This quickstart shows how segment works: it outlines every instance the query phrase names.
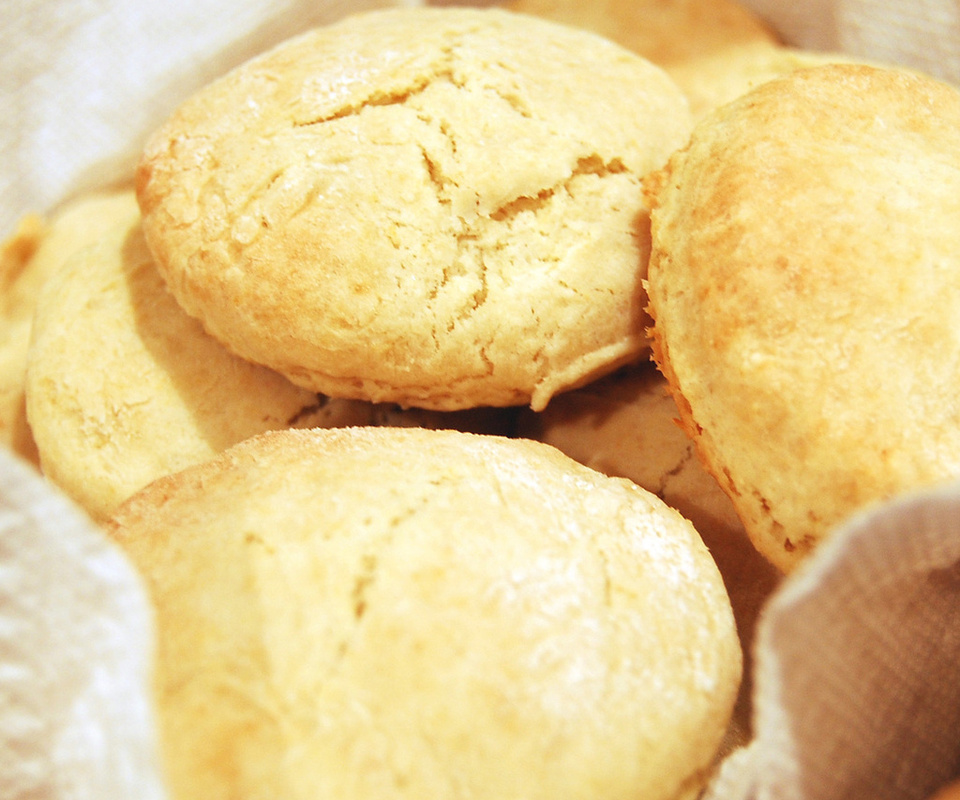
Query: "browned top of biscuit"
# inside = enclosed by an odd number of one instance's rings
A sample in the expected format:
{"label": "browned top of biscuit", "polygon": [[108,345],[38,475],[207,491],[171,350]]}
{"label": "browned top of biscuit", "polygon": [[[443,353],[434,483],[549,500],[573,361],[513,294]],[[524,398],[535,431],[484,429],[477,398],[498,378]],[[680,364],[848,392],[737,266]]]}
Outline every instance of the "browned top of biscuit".
{"label": "browned top of biscuit", "polygon": [[146,236],[171,289],[183,306],[231,349],[326,394],[444,409],[478,405],[545,404],[551,395],[646,351],[641,279],[649,245],[641,180],[685,140],[691,124],[685,97],[664,73],[642,58],[593,34],[502,10],[417,8],[364,14],[298,37],[236,70],[186,102],[148,144],[137,176]]}
{"label": "browned top of biscuit", "polygon": [[799,71],[768,83],[705,118],[659,178],[653,222],[654,249],[648,282],[657,357],[674,389],[684,420],[762,550],[783,569],[791,568],[837,523],[861,505],[906,489],[960,473],[960,385],[960,229],[954,224],[960,209],[960,93],[922,75],[859,65],[835,65]]}

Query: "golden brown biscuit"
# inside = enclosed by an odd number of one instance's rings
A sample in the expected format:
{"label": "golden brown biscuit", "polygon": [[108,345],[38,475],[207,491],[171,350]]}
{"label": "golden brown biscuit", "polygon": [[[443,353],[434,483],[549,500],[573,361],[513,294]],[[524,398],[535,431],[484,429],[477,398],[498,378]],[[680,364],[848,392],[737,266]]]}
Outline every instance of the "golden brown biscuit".
{"label": "golden brown biscuit", "polygon": [[528,404],[541,409],[557,391],[583,383],[647,350],[641,281],[648,252],[648,227],[641,180],[686,139],[691,125],[686,101],[674,83],[651,63],[593,34],[502,10],[422,7],[365,13],[297,37],[228,74],[187,101],[149,142],[137,173],[146,236],[163,275],[183,307],[236,352],[323,394],[438,409]]}
{"label": "golden brown biscuit", "polygon": [[408,428],[284,430],[253,438],[206,464],[156,482],[123,506],[107,529],[141,568],[158,614],[157,694],[161,735],[173,798],[235,798],[552,798],[596,797],[693,798],[704,778],[734,703],[741,661],[729,603],[716,568],[691,525],[647,491],[587,469],[546,445],[525,440]]}
{"label": "golden brown biscuit", "polygon": [[711,470],[732,499],[755,545],[781,569],[791,570],[838,524],[864,505],[960,474],[960,229],[954,224],[960,212],[960,95],[954,88],[916,74],[859,65],[835,65],[801,70],[761,86],[705,118],[658,179],[648,288],[656,359],[669,380],[685,425]]}
{"label": "golden brown biscuit", "polygon": [[26,371],[26,405],[44,473],[97,520],[107,517],[122,500],[153,479],[207,459],[240,440],[270,428],[285,427],[318,402],[314,394],[291,384],[282,376],[233,356],[204,332],[197,321],[185,315],[166,290],[143,239],[136,198],[127,191],[123,210],[113,207],[114,225],[97,243],[74,254],[41,288],[37,301]]}
{"label": "golden brown biscuit", "polygon": [[78,197],[61,206],[47,218],[34,214],[24,217],[17,229],[0,247],[0,441],[30,463],[39,464],[39,458],[26,416],[24,390],[26,363],[33,314],[41,286],[74,253],[93,243],[100,235],[114,225],[126,201],[122,191],[105,191]]}
{"label": "golden brown biscuit", "polygon": [[668,68],[687,61],[716,55],[735,47],[763,43],[772,45],[778,43],[778,39],[770,27],[748,8],[735,0],[602,0],[590,2],[579,0],[513,0],[504,6],[514,11],[533,14],[565,24],[594,31],[654,62]]}
{"label": "golden brown biscuit", "polygon": [[[280,375],[232,356],[181,310],[165,288],[143,240],[137,203],[132,190],[103,199],[90,199],[50,225],[30,263],[31,281],[41,274],[50,276],[42,287],[37,283],[28,297],[36,318],[24,319],[19,389],[40,449],[37,459],[46,475],[98,520],[107,517],[119,502],[153,479],[209,458],[242,439],[271,428],[292,426],[407,425],[459,428],[498,433],[512,431],[512,414],[506,409],[472,409],[460,412],[431,412],[321,397],[294,385]],[[25,274],[17,285],[26,305]],[[34,341],[28,352],[31,325]]]}
{"label": "golden brown biscuit", "polygon": [[689,101],[694,118],[697,122],[716,107],[733,100],[765,82],[799,69],[838,63],[865,63],[860,59],[838,53],[819,52],[775,45],[767,42],[755,42],[742,44],[671,65],[667,71],[684,92]]}
{"label": "golden brown biscuit", "polygon": [[39,277],[29,267],[48,229],[47,221],[39,214],[28,214],[21,219],[14,233],[0,244],[0,299],[2,306],[4,321],[16,322],[24,318],[29,318],[37,288]]}
{"label": "golden brown biscuit", "polygon": [[[29,272],[28,267],[44,235],[47,223],[38,215],[28,215],[22,219],[14,233],[0,245],[0,299],[6,300],[0,338],[0,442],[27,461],[37,464],[38,460],[35,443],[26,418],[23,388],[26,353],[29,345],[30,319],[20,316],[20,303],[11,301],[16,293],[15,287],[20,277]],[[33,307],[32,297],[28,304]]]}
{"label": "golden brown biscuit", "polygon": [[626,477],[656,495],[691,521],[713,556],[727,588],[746,660],[740,694],[724,749],[746,743],[751,734],[750,655],[755,627],[764,603],[779,583],[782,575],[752,546],[729,498],[700,462],[692,441],[677,424],[678,412],[665,380],[652,363],[645,362],[622,369],[585,387],[560,395],[542,412],[522,415],[517,432],[554,446],[582,464],[612,476]]}
{"label": "golden brown biscuit", "polygon": [[944,786],[930,797],[929,800],[960,800],[960,778]]}
{"label": "golden brown biscuit", "polygon": [[698,120],[715,107],[738,97],[761,83],[800,68],[833,63],[852,63],[862,61],[839,53],[824,53],[784,46],[772,29],[750,9],[740,3],[727,0],[613,0],[586,3],[580,0],[515,0],[503,4],[505,8],[542,17],[599,33],[661,66],[683,91],[689,101],[694,120]]}

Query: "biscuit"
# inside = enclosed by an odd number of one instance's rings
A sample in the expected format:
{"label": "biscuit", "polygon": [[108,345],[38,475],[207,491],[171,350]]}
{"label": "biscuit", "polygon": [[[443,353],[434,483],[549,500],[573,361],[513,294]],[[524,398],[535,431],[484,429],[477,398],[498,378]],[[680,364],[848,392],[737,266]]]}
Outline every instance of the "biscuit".
{"label": "biscuit", "polygon": [[143,239],[137,202],[131,190],[123,196],[124,209],[113,206],[114,225],[95,244],[77,252],[46,281],[37,297],[32,340],[27,356],[25,387],[27,415],[36,440],[42,472],[97,520],[107,517],[121,501],[153,479],[207,459],[240,440],[273,427],[284,427],[317,403],[316,395],[292,384],[278,374],[239,359],[202,331],[200,324],[185,314],[166,290]]}
{"label": "biscuit", "polygon": [[[18,302],[6,302],[4,310],[0,338],[0,442],[23,459],[35,465],[39,462],[35,444],[26,417],[23,388],[26,355],[30,334],[30,319],[20,316]],[[46,224],[40,215],[28,215],[21,220],[13,234],[0,245],[0,300],[13,299],[16,293],[15,287],[19,277],[29,271],[28,267],[44,235]]]}
{"label": "biscuit", "polygon": [[834,527],[862,507],[906,491],[960,475],[960,229],[954,224],[960,212],[960,95],[954,88],[917,74],[870,66],[841,64],[800,70],[762,85],[702,119],[689,143],[651,183],[653,248],[648,279],[654,356],[670,383],[684,424],[709,468],[729,494],[756,547],[785,572],[794,569]]}
{"label": "biscuit", "polygon": [[722,536],[736,538],[742,525],[728,497],[709,474],[701,471],[693,443],[676,423],[677,409],[663,377],[651,363],[643,362],[622,369],[587,386],[558,396],[544,412],[523,415],[520,434],[548,443],[583,464],[606,474],[628,478],[679,510],[698,529],[715,529],[724,532]]}
{"label": "biscuit", "polygon": [[0,442],[34,465],[39,465],[39,457],[26,416],[24,392],[26,361],[34,309],[42,284],[75,252],[92,243],[115,223],[124,201],[121,191],[105,191],[81,196],[69,201],[47,217],[35,214],[25,216],[11,236],[0,245]]}
{"label": "biscuit", "polygon": [[241,66],[187,100],[147,144],[136,177],[147,240],[172,291],[184,308],[237,354],[287,375],[291,381],[327,395],[442,410],[528,404],[541,409],[555,393],[588,381],[648,351],[642,284],[650,242],[642,180],[687,139],[691,124],[687,102],[675,84],[653,64],[594,34],[499,9],[421,7],[368,12],[301,35]]}
{"label": "biscuit", "polygon": [[578,0],[513,0],[504,6],[513,11],[533,14],[565,24],[593,31],[668,69],[691,60],[715,56],[732,48],[760,43],[772,45],[780,42],[770,27],[750,9],[735,0],[600,0],[593,2]]}
{"label": "biscuit", "polygon": [[518,434],[545,442],[585,465],[611,476],[623,477],[652,492],[691,521],[716,562],[728,592],[746,658],[740,694],[725,746],[726,751],[747,742],[751,736],[750,649],[761,608],[780,581],[782,575],[753,547],[729,498],[699,461],[694,444],[677,423],[678,412],[664,378],[649,361],[622,369],[585,387],[557,396],[543,412],[523,414],[518,424]]}
{"label": "biscuit", "polygon": [[757,42],[724,49],[672,65],[667,71],[688,97],[695,121],[699,121],[716,107],[733,100],[765,82],[799,69],[838,63],[866,63],[861,59],[838,53],[812,51]]}
{"label": "biscuit", "polygon": [[930,800],[960,800],[960,779],[955,779],[942,787],[928,798]]}
{"label": "biscuit", "polygon": [[161,738],[173,798],[453,798],[694,797],[706,775],[736,695],[742,659],[730,607],[717,569],[690,524],[647,491],[585,468],[548,446],[527,440],[410,428],[349,428],[275,431],[247,440],[208,463],[157,481],[123,506],[106,528],[143,573],[157,612],[158,638],[156,694]]}

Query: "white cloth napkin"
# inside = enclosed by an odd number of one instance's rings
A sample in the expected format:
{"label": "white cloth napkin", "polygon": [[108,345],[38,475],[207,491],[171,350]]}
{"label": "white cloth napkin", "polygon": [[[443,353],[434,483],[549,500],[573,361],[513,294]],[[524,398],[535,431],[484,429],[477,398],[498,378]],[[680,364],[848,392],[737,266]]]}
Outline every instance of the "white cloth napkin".
{"label": "white cloth napkin", "polygon": [[[830,800],[834,798],[921,799],[960,770],[960,492],[960,484],[893,502],[856,518],[783,585],[764,610],[755,644],[755,739],[727,760],[709,791],[709,800]],[[148,700],[149,618],[139,587],[120,558],[74,508],[23,466],[0,452],[0,795],[4,798],[160,798],[162,794],[152,754],[152,722]],[[187,93],[245,58],[295,32],[361,8],[399,3],[302,0],[171,0],[155,4],[129,4],[116,0],[25,0],[0,6],[0,219],[0,238],[28,211],[47,211],[75,193],[127,178],[144,139]],[[960,3],[945,0],[742,0],[769,21],[789,44],[906,64],[960,84]]]}
{"label": "white cloth napkin", "polygon": [[51,490],[33,469],[0,448],[0,796],[6,800],[161,800],[165,795],[159,774],[149,682],[153,649],[153,621],[141,580],[122,553],[72,504]]}
{"label": "white cloth napkin", "polygon": [[166,0],[156,3],[128,3],[117,0],[25,0],[0,5],[0,104],[4,121],[0,129],[0,239],[9,234],[25,211],[45,212],[70,195],[128,178],[145,138],[188,93],[255,53],[299,31],[357,11],[378,6],[419,4],[413,0],[265,0]]}
{"label": "white cloth napkin", "polygon": [[706,800],[922,800],[960,772],[960,483],[956,483],[904,497],[861,513],[835,533],[805,566],[782,585],[765,607],[754,643],[754,740],[725,764]]}

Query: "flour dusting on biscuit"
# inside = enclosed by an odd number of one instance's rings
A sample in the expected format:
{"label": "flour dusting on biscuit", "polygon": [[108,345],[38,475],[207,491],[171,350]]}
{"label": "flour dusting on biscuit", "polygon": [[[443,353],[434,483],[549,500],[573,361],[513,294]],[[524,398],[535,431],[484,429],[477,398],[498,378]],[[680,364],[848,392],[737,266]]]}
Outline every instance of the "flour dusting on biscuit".
{"label": "flour dusting on biscuit", "polygon": [[580,384],[646,352],[643,278],[649,249],[648,215],[642,180],[685,141],[692,123],[686,100],[672,80],[650,62],[594,34],[500,9],[417,8],[370,12],[306,33],[245,64],[189,99],[147,145],[137,174],[146,235],[164,277],[182,306],[235,352],[324,394],[438,409],[529,404],[541,409],[557,391]]}
{"label": "flour dusting on biscuit", "polygon": [[633,797],[667,800],[695,797],[710,771],[736,696],[743,662],[729,600],[709,552],[688,522],[647,491],[581,466],[551,447],[527,440],[411,428],[346,428],[278,431],[252,438],[207,463],[153,483],[123,506],[106,528],[146,576],[158,621],[157,699],[171,792],[180,800],[286,798],[536,798]]}

